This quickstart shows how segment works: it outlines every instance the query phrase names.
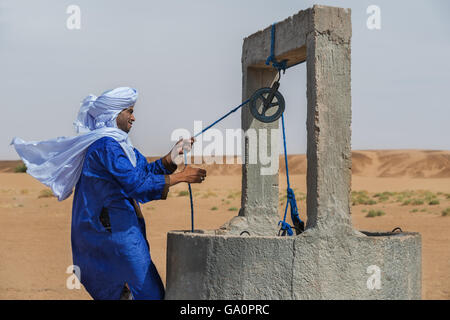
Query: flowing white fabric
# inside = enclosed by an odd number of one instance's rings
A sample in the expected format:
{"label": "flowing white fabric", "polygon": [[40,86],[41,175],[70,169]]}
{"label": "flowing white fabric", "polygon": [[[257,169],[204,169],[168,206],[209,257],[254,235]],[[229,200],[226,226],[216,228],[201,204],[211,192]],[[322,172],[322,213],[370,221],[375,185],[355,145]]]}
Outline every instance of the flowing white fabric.
{"label": "flowing white fabric", "polygon": [[69,197],[81,174],[85,154],[88,147],[97,140],[104,137],[110,137],[116,140],[122,147],[133,166],[136,166],[136,158],[132,144],[127,133],[117,128],[116,119],[121,111],[135,104],[138,95],[136,89],[125,87],[122,87],[107,91],[98,97],[90,95],[83,100],[76,120],[74,124],[80,135],[73,137],[64,137],[43,141],[31,141],[27,142],[17,137],[11,142],[27,167],[27,173],[52,189],[59,202]]}

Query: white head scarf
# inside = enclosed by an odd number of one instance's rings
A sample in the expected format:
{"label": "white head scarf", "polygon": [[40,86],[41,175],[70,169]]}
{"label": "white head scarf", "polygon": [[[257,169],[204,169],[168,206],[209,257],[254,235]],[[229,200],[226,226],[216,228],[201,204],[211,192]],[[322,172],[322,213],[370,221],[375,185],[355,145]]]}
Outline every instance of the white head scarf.
{"label": "white head scarf", "polygon": [[17,137],[11,142],[27,167],[27,173],[51,188],[60,201],[69,197],[81,174],[85,154],[88,147],[97,140],[107,136],[116,140],[122,147],[132,165],[136,167],[136,158],[132,144],[127,133],[117,128],[116,119],[121,111],[135,104],[138,94],[134,88],[121,87],[112,90],[108,90],[98,97],[91,94],[82,101],[77,118],[74,122],[77,131],[80,135],[73,137],[64,137],[43,141],[33,141],[27,142]]}
{"label": "white head scarf", "polygon": [[121,111],[135,104],[138,95],[136,89],[125,87],[122,87],[104,92],[101,96],[97,97],[91,94],[84,99],[77,117],[74,124],[77,128],[78,132],[86,132],[105,127],[117,127],[115,119]]}

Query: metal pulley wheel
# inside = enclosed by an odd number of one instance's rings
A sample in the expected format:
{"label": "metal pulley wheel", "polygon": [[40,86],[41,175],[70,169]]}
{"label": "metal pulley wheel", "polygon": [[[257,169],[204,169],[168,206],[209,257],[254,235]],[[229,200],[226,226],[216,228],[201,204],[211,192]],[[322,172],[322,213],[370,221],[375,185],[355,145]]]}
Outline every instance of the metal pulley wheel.
{"label": "metal pulley wheel", "polygon": [[258,120],[265,123],[269,123],[278,120],[281,116],[285,109],[285,102],[284,98],[280,92],[278,91],[279,83],[280,82],[276,81],[271,88],[267,87],[261,88],[256,91],[252,96],[249,103],[250,111],[253,116]]}

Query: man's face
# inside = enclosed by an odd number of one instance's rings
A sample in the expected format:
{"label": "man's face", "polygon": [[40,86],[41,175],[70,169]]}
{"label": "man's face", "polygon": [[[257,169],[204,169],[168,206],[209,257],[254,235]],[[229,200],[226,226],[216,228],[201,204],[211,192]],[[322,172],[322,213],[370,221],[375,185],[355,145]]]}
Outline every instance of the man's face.
{"label": "man's face", "polygon": [[121,111],[117,117],[116,121],[117,123],[117,127],[123,131],[127,133],[129,132],[132,126],[132,124],[135,120],[135,118],[133,114],[133,110],[134,106],[132,106],[128,108]]}

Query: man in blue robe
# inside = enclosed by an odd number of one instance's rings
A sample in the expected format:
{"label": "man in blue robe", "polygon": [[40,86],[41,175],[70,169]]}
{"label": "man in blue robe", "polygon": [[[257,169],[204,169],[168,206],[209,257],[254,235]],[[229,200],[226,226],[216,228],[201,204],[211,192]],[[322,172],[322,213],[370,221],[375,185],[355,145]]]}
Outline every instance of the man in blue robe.
{"label": "man in blue robe", "polygon": [[[91,144],[86,153],[80,178],[76,186],[73,202],[72,225],[72,241],[73,263],[80,268],[80,280],[90,294],[95,299],[112,299],[127,298],[126,294],[129,289],[132,299],[164,299],[164,287],[155,265],[152,261],[146,236],[145,223],[138,203],[145,203],[149,201],[166,199],[169,187],[180,182],[201,183],[206,175],[206,171],[198,168],[187,167],[181,172],[173,174],[177,167],[172,158],[173,152],[169,152],[166,156],[149,164],[145,157],[135,148],[136,163],[134,167],[120,144],[112,137],[103,137]],[[128,133],[135,119],[133,113],[133,105],[122,111],[117,117],[117,127]]]}
{"label": "man in blue robe", "polygon": [[72,239],[73,265],[78,266],[80,281],[94,299],[116,299],[130,297],[134,299],[162,299],[164,295],[164,288],[159,275],[152,261],[146,236],[145,223],[138,203],[143,203],[154,200],[166,199],[169,187],[181,182],[200,183],[205,179],[206,170],[185,166],[181,172],[174,173],[177,167],[176,162],[177,157],[192,146],[194,139],[180,140],[166,156],[149,164],[146,159],[131,143],[128,134],[135,120],[133,113],[135,103],[137,99],[137,90],[127,87],[121,87],[106,91],[101,96],[89,95],[82,102],[75,124],[80,135],[73,137],[63,137],[42,141],[25,141],[16,137],[12,142],[17,152],[27,167],[27,173],[51,188],[60,201],[67,199],[75,186],[72,215]]}

